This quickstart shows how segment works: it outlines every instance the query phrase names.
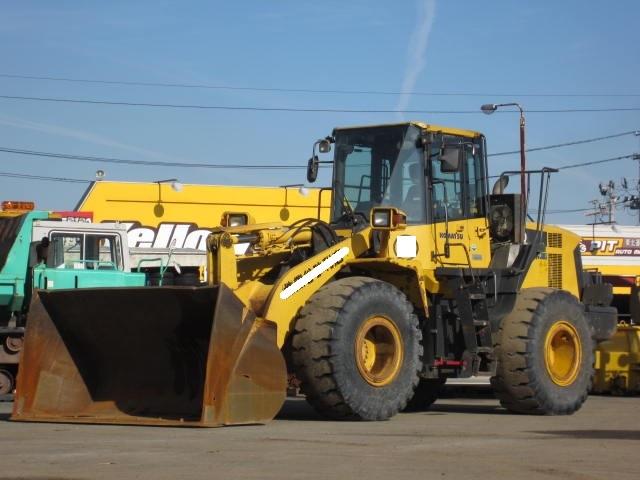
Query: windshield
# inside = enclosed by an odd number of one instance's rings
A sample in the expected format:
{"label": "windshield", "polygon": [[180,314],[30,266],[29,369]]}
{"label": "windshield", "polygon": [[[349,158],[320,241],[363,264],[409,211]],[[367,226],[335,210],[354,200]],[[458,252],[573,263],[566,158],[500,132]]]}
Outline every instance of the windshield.
{"label": "windshield", "polygon": [[407,213],[407,220],[409,224],[426,223],[425,183],[423,151],[418,145],[420,131],[416,126],[405,125],[339,130],[335,132],[335,153],[334,176],[335,194],[333,199],[332,218],[334,222],[339,222],[355,213],[362,219],[368,221],[372,207],[381,205],[396,206]]}

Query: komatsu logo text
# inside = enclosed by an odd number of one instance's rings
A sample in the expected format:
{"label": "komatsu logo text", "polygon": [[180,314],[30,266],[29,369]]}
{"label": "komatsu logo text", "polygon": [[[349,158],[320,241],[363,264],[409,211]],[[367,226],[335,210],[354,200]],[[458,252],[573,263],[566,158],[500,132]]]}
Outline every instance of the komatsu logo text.
{"label": "komatsu logo text", "polygon": [[439,235],[440,238],[444,239],[448,237],[449,239],[458,240],[463,240],[464,238],[463,234],[461,233],[451,233],[441,232]]}

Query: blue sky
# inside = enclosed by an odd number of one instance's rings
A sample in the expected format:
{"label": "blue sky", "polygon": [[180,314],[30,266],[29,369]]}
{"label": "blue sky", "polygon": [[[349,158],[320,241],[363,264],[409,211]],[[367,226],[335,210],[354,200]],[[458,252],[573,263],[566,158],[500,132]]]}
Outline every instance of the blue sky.
{"label": "blue sky", "polygon": [[[41,81],[0,77],[0,95],[90,99],[132,102],[238,106],[351,109],[476,110],[482,103],[519,101],[526,109],[617,108],[640,107],[640,42],[636,41],[640,3],[628,0],[608,4],[592,1],[401,1],[247,1],[241,2],[70,2],[2,2],[0,20],[0,74],[45,76],[107,80],[300,89],[478,93],[482,96],[446,96],[323,94],[212,89],[189,89]],[[518,114],[479,114],[317,113],[172,109],[37,102],[0,99],[0,147],[141,160],[237,164],[250,163],[305,165],[314,140],[330,133],[332,126],[392,122],[405,118],[478,130],[486,134],[490,153],[518,149]],[[277,185],[304,181],[304,170],[256,171],[127,166],[0,153],[1,172],[92,179],[97,168],[106,171],[106,179],[148,181],[176,177],[185,183]],[[640,111],[527,114],[527,142],[530,148],[640,129]],[[581,209],[598,196],[598,182],[627,177],[632,185],[638,180],[638,163],[630,159],[558,173],[552,180],[549,209]],[[640,137],[629,135],[616,139],[528,154],[530,167],[559,166],[640,152]],[[0,177],[2,199],[33,199],[43,209],[72,209],[84,189],[84,185]],[[517,168],[518,155],[491,158],[491,173]],[[582,223],[588,220],[581,212],[551,215],[551,222]],[[540,97],[529,94],[625,94],[637,96]],[[637,224],[637,212],[618,211],[620,223]],[[320,185],[329,182],[326,171],[320,178]]]}

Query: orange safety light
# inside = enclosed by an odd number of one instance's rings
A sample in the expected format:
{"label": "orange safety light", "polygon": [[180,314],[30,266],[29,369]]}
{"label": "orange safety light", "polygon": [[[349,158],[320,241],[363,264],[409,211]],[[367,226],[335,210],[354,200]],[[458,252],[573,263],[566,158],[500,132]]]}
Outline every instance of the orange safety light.
{"label": "orange safety light", "polygon": [[28,201],[3,201],[1,205],[3,211],[7,211],[11,210],[18,211],[30,211],[35,209],[35,203]]}

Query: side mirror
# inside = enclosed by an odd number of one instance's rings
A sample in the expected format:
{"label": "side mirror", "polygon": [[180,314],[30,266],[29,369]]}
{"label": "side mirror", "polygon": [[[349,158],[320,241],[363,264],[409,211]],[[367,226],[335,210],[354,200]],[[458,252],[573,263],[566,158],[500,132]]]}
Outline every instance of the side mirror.
{"label": "side mirror", "polygon": [[[331,151],[331,143],[335,142],[334,137],[328,136],[323,139],[320,139],[315,142],[313,146],[312,157],[308,160],[307,171],[307,181],[311,183],[315,182],[317,178],[319,165],[319,159],[316,153],[316,146],[319,153],[327,153]],[[327,161],[322,163],[328,163]]]}
{"label": "side mirror", "polygon": [[331,143],[329,139],[325,138],[325,139],[320,140],[318,146],[318,151],[321,153],[327,153],[331,151]]}
{"label": "side mirror", "polygon": [[441,173],[451,173],[458,172],[460,168],[461,163],[461,158],[463,154],[463,148],[456,146],[445,146],[441,151],[439,158],[441,165]]}
{"label": "side mirror", "polygon": [[313,155],[308,161],[307,168],[307,181],[310,183],[314,183],[317,178],[319,166],[319,160],[317,155]]}

